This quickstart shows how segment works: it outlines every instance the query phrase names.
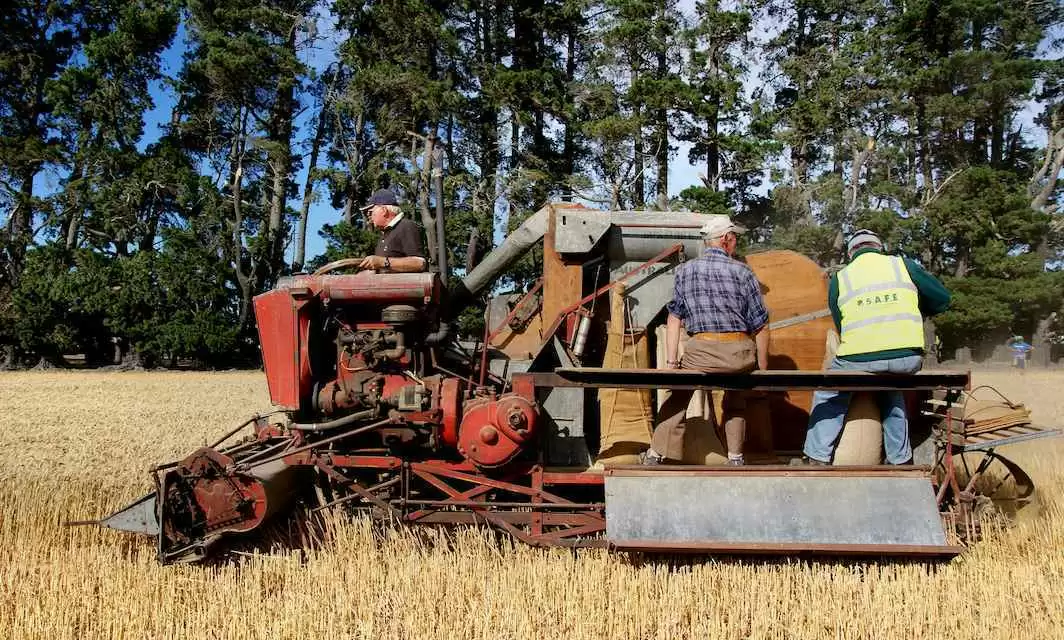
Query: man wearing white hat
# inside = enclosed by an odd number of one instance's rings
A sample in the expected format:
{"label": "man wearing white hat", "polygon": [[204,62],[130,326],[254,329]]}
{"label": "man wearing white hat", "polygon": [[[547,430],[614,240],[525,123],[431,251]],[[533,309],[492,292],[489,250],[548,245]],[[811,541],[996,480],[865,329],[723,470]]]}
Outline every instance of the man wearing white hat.
{"label": "man wearing white hat", "polygon": [[[718,372],[746,373],[757,367],[766,370],[769,340],[768,317],[759,282],[748,266],[734,259],[738,238],[746,229],[724,216],[712,216],[700,230],[707,249],[700,258],[686,262],[676,271],[674,299],[669,303],[666,330],[666,355],[668,367]],[[664,461],[680,462],[684,459],[685,416],[693,391],[673,390],[659,411],[658,420],[650,448],[644,454],[644,464],[659,464]],[[724,429],[730,465],[742,465],[746,425],[745,419],[746,399],[743,392],[725,392],[723,404]],[[678,359],[678,347],[683,329],[690,333],[682,360]]]}
{"label": "man wearing white hat", "polygon": [[[884,244],[874,232],[864,229],[853,233],[847,244],[848,265],[832,277],[829,286],[828,303],[840,336],[840,345],[830,368],[881,373],[915,373],[922,368],[924,349],[923,318],[946,311],[950,303],[951,295],[940,282],[912,260],[883,254]],[[830,464],[844,425],[850,394],[831,390],[815,392],[804,449],[806,463],[816,465]],[[902,392],[881,392],[878,396],[882,417],[885,459],[889,464],[911,464],[912,453]]]}

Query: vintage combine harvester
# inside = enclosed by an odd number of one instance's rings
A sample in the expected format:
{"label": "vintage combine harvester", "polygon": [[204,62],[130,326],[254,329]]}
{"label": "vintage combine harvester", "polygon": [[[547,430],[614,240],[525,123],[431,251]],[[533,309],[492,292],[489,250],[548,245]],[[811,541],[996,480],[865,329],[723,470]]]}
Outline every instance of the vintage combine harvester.
{"label": "vintage combine harvester", "polygon": [[[741,375],[654,369],[656,335],[672,292],[674,271],[682,260],[700,255],[701,214],[609,212],[551,205],[531,217],[449,292],[439,274],[335,273],[347,263],[328,265],[312,275],[294,275],[254,301],[271,401],[286,416],[280,424],[256,415],[209,446],[151,470],[155,491],[98,524],[157,537],[161,562],[193,561],[300,509],[334,507],[361,511],[398,523],[442,525],[487,524],[532,545],[601,546],[625,550],[785,553],[799,552],[947,556],[960,552],[944,525],[943,512],[970,524],[977,474],[956,473],[951,402],[970,380],[965,373],[929,373],[891,377],[821,370],[831,321],[825,309],[826,281],[817,265],[792,252],[768,252],[747,258],[764,287],[774,336],[770,370]],[[924,464],[902,468],[879,466],[878,434],[866,439],[874,452],[851,466],[797,467],[783,464],[800,449],[814,388],[854,390],[903,389],[912,392],[914,417],[921,399],[939,391],[938,416],[913,426]],[[649,442],[653,398],[672,389],[698,389],[688,414],[704,418],[688,465],[642,467],[632,464]],[[485,340],[475,346],[457,342],[449,321],[470,299],[483,294],[513,263],[542,241],[543,278],[516,301],[498,297],[490,303]],[[743,389],[757,393],[749,416],[748,467],[725,467],[714,425],[714,390]]]}

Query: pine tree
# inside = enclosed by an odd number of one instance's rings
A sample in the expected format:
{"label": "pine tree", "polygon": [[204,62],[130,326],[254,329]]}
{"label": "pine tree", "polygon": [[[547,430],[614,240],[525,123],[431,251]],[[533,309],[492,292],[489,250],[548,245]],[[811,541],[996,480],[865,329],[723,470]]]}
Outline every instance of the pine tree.
{"label": "pine tree", "polygon": [[240,292],[238,326],[246,328],[252,297],[273,282],[284,267],[284,241],[288,234],[289,213],[287,205],[294,165],[292,142],[296,104],[307,70],[297,56],[301,38],[311,26],[312,0],[280,0],[263,4],[246,0],[191,0],[189,4],[189,51],[181,77],[181,115],[175,129],[185,145],[211,167],[226,195],[227,205],[215,213],[227,219],[231,241],[225,249]]}

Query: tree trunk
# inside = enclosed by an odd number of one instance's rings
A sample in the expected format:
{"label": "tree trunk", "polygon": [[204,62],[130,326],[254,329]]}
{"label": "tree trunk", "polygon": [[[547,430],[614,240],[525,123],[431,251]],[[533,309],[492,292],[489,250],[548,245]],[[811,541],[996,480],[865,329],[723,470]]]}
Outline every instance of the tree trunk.
{"label": "tree trunk", "polygon": [[1039,320],[1032,338],[1031,345],[1032,346],[1031,353],[1030,362],[1036,366],[1041,367],[1048,367],[1052,362],[1052,344],[1049,338],[1050,329],[1054,317],[1050,315]]}
{"label": "tree trunk", "polygon": [[345,194],[344,222],[351,224],[356,207],[357,189],[357,178],[361,173],[361,166],[362,159],[361,148],[364,123],[364,113],[361,109],[356,116],[354,143],[349,143],[344,135],[340,114],[336,115],[338,130],[342,142],[348,169],[348,177]]}
{"label": "tree trunk", "polygon": [[923,322],[924,346],[925,355],[924,358],[924,368],[931,368],[935,367],[939,364],[941,355],[938,351],[937,346],[937,329],[933,320],[928,319]]}
{"label": "tree trunk", "polygon": [[141,354],[134,348],[130,348],[123,353],[120,361],[117,365],[116,368],[120,370],[140,370],[145,368],[145,363]]}
{"label": "tree trunk", "polygon": [[[655,115],[656,125],[655,158],[657,171],[656,180],[657,206],[659,210],[668,210],[668,202],[669,137],[668,111],[660,94],[658,96],[659,104]],[[657,43],[656,60],[656,79],[660,82],[664,82],[668,74],[667,53],[669,44],[667,36],[663,34],[660,42]],[[661,13],[659,17],[660,23],[665,24],[664,2],[660,5]]]}
{"label": "tree trunk", "polygon": [[82,218],[80,191],[81,187],[80,182],[83,176],[83,168],[80,158],[73,167],[67,187],[70,191],[67,204],[70,209],[65,236],[65,247],[69,252],[77,247],[78,235]]}
{"label": "tree trunk", "polygon": [[[155,239],[158,232],[158,227],[162,213],[157,192],[153,194],[148,210],[145,231],[140,237],[138,244],[138,251],[150,253],[155,251]],[[157,190],[162,186],[157,184],[148,185],[148,188]]]}
{"label": "tree trunk", "polygon": [[[568,116],[564,122],[562,168],[563,178],[568,181],[575,173],[575,158],[576,154],[575,143],[575,132],[576,126]],[[576,44],[577,34],[574,25],[570,24],[566,37],[566,86],[571,86],[575,79],[576,65]],[[563,197],[563,201],[572,201],[571,189],[566,189]]]}
{"label": "tree trunk", "polygon": [[[516,108],[512,107],[510,115],[511,126],[510,137],[510,154],[508,170],[512,173],[520,166],[520,127],[519,118]],[[517,207],[512,196],[507,198],[508,208],[508,223],[512,228],[516,220],[516,215]]]}
{"label": "tree trunk", "polygon": [[[992,116],[988,112],[988,105],[981,105],[982,108],[978,109],[973,124],[973,135],[970,150],[971,164],[976,165],[985,164],[988,160],[986,145],[990,130],[989,120]],[[971,36],[972,46],[972,51],[978,52],[983,50],[984,26],[980,19],[973,19]]]}
{"label": "tree trunk", "polygon": [[928,128],[926,120],[926,108],[922,96],[917,98],[916,103],[917,141],[917,151],[922,185],[920,188],[926,192],[933,190],[933,179],[931,170],[930,151],[930,144],[928,138]]}
{"label": "tree trunk", "polygon": [[345,194],[344,207],[342,216],[345,223],[351,224],[354,216],[356,192],[356,185],[354,180],[348,177],[345,186]]}
{"label": "tree trunk", "polygon": [[1033,210],[1041,212],[1046,210],[1049,199],[1055,191],[1060,172],[1064,165],[1064,126],[1059,125],[1049,138],[1042,165],[1029,182],[1028,192],[1032,197],[1030,206]]}
{"label": "tree trunk", "polygon": [[720,95],[713,96],[713,102],[706,119],[706,179],[707,187],[714,192],[720,192],[720,172],[719,121]]}
{"label": "tree trunk", "polygon": [[860,185],[863,168],[874,149],[875,142],[874,138],[869,138],[863,150],[858,148],[853,149],[853,153],[851,169],[851,174],[849,182],[849,192],[846,205],[846,221],[851,223],[856,215],[859,203]]}
{"label": "tree trunk", "polygon": [[241,293],[237,326],[241,330],[245,327],[249,316],[253,289],[253,281],[256,271],[253,256],[249,269],[245,272],[243,262],[244,249],[243,242],[242,190],[244,143],[246,136],[247,116],[246,112],[239,115],[241,119],[240,133],[233,142],[230,154],[230,170],[229,185],[233,203],[233,217],[232,246],[235,276]]}
{"label": "tree trunk", "polygon": [[[291,141],[295,108],[295,92],[296,78],[284,78],[278,88],[269,127],[269,139],[272,144],[268,163],[271,179],[268,227],[267,226],[268,253],[265,257],[264,264],[267,278],[272,279],[280,271],[284,261],[283,251],[284,239],[284,220],[287,204],[287,195],[289,176],[291,169]],[[295,54],[296,48],[296,31],[294,27],[289,33],[287,49]]]}
{"label": "tree trunk", "polygon": [[[635,128],[633,142],[633,170],[632,191],[633,209],[645,209],[645,188],[644,175],[645,171],[644,158],[645,151],[642,122],[642,111],[641,102],[637,100],[633,102],[633,119],[635,123]],[[637,62],[633,60],[631,67],[631,81],[633,86],[639,82],[640,71]]]}
{"label": "tree trunk", "polygon": [[990,164],[995,168],[1001,168],[1004,154],[1006,122],[1000,105],[995,105],[990,132]]}
{"label": "tree trunk", "polygon": [[[499,115],[502,105],[490,102],[482,94],[477,117],[479,154],[478,152],[479,184],[475,192],[481,196],[474,198],[474,212],[478,226],[487,223],[487,246],[491,247],[491,239],[494,233],[494,213],[497,194],[497,174],[500,161],[499,146]],[[485,3],[481,4],[478,59],[480,80],[482,85],[494,78],[499,61],[497,31],[502,23],[501,0],[498,0],[494,11]]]}
{"label": "tree trunk", "polygon": [[435,271],[438,266],[438,246],[435,218],[432,213],[429,202],[432,185],[432,172],[435,159],[435,148],[437,140],[435,132],[436,124],[431,122],[428,127],[429,134],[424,138],[424,147],[418,198],[422,222],[426,235],[426,239],[429,268],[430,271]]}
{"label": "tree trunk", "polygon": [[[312,200],[315,181],[315,173],[320,150],[324,137],[328,106],[328,89],[324,89],[322,99],[322,103],[312,143],[304,186],[292,267],[292,273],[302,272],[305,260],[306,233],[308,222],[310,205]],[[350,214],[345,210],[345,219]]]}
{"label": "tree trunk", "polygon": [[30,231],[32,218],[33,194],[33,182],[37,173],[37,165],[33,164],[25,168],[20,178],[20,188],[13,208],[10,214],[9,229],[8,279],[13,289],[17,287],[20,279],[26,252],[31,240]]}
{"label": "tree trunk", "polygon": [[958,254],[954,272],[954,277],[961,278],[966,276],[968,271],[968,264],[969,252],[967,248],[961,248]]}
{"label": "tree trunk", "polygon": [[658,116],[656,148],[657,190],[657,208],[664,211],[669,209],[668,183],[669,158],[668,125],[666,121],[666,109],[660,109]]}

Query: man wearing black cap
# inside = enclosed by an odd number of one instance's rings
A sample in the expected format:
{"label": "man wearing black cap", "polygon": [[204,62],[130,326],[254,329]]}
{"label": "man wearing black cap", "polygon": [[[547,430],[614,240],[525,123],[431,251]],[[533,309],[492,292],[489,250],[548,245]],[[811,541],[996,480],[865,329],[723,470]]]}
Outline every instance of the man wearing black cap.
{"label": "man wearing black cap", "polygon": [[371,269],[388,272],[422,272],[426,265],[418,226],[402,212],[394,192],[387,189],[382,189],[375,192],[367,205],[363,209],[373,226],[382,231],[381,237],[372,256],[366,256],[358,266],[363,269]]}

